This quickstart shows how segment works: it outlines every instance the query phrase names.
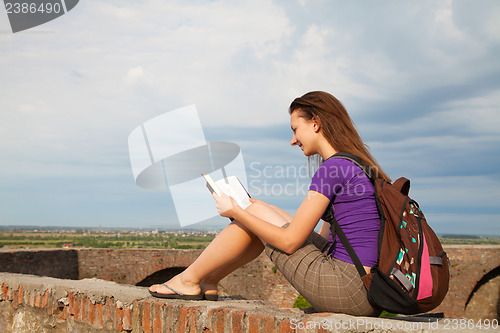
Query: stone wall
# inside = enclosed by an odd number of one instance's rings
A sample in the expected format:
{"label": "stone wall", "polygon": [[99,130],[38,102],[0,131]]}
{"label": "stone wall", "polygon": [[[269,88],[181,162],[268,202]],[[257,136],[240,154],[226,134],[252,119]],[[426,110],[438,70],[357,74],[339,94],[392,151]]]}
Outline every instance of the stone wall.
{"label": "stone wall", "polygon": [[[202,250],[179,250],[95,249],[80,249],[79,254],[79,279],[95,277],[100,279],[135,285],[157,272],[174,267],[188,267],[199,255]],[[271,302],[283,307],[292,307],[297,297],[298,293],[286,280],[280,272],[275,270],[273,263],[263,254],[248,264],[232,273],[220,282],[219,291],[222,295],[242,296],[240,298],[263,300]],[[150,280],[150,284],[165,282],[166,279]]]}
{"label": "stone wall", "polygon": [[[189,301],[156,299],[148,295],[147,287],[139,287],[95,279],[71,280],[10,273],[0,273],[0,332],[20,333],[63,332],[133,332],[137,333],[164,332],[202,332],[206,333],[225,332],[264,332],[269,333],[314,332],[364,332],[369,331],[374,333],[389,332],[449,332],[453,324],[448,320],[425,322],[408,321],[408,317],[399,317],[395,319],[369,318],[327,313],[307,314],[300,309],[282,308],[264,301],[226,300],[217,302],[205,301]],[[498,331],[498,326],[494,329],[478,328],[470,324],[452,331],[475,332],[491,332]]]}
{"label": "stone wall", "polygon": [[79,279],[79,270],[78,251],[76,250],[27,250],[19,250],[17,249],[8,251],[4,250],[0,251],[0,271],[7,272],[29,274],[69,279]]}
{"label": "stone wall", "polygon": [[154,273],[163,269],[173,267],[188,267],[199,255],[202,250],[184,250],[140,249],[78,249],[78,265],[79,279],[96,277],[100,279],[135,285]]}
{"label": "stone wall", "polygon": [[[46,250],[18,251],[0,250],[0,271],[31,274],[69,279],[96,278],[131,285],[136,285],[145,279],[154,277],[157,273],[168,269],[186,267],[198,257],[201,250],[96,249],[59,250],[50,251]],[[445,246],[451,261],[451,271],[450,289],[444,301],[434,312],[443,312],[447,318],[499,318],[500,308],[500,246]],[[240,298],[267,301],[281,307],[292,307],[298,293],[274,267],[272,263],[264,254],[254,261],[237,270],[221,281],[219,293],[223,295],[242,296]]]}
{"label": "stone wall", "polygon": [[493,318],[500,319],[500,246],[490,245],[465,246],[461,245],[446,245],[445,250],[449,256],[451,264],[450,269],[450,285],[449,292],[440,306],[432,312],[444,312],[447,317],[456,318],[472,318],[476,319]]}
{"label": "stone wall", "polygon": [[[432,312],[444,312],[447,317],[458,318],[498,318],[500,311],[500,278],[497,271],[500,266],[500,246],[481,245],[477,246],[449,245],[444,247],[450,259],[451,265],[450,270],[451,276],[449,293],[441,305]],[[81,249],[79,253],[79,270],[80,278],[93,277],[122,283],[135,284],[158,271],[171,267],[186,267],[196,259],[201,250],[122,250],[100,249]],[[239,295],[246,299],[255,299],[269,301],[282,307],[291,307],[298,295],[297,291],[289,284],[280,272],[275,270],[273,263],[263,254],[252,262],[237,270],[220,282],[220,293],[228,295]],[[489,275],[488,279],[482,284],[481,280]]]}

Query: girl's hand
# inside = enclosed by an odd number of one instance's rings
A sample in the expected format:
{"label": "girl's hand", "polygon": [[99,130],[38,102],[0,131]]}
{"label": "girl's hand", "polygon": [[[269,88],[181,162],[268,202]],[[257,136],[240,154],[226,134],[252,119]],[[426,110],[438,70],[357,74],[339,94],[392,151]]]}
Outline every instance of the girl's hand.
{"label": "girl's hand", "polygon": [[267,205],[269,205],[269,204],[261,200],[250,198],[249,197],[249,201],[252,203],[259,203]]}
{"label": "girl's hand", "polygon": [[212,195],[213,197],[216,201],[216,207],[219,214],[224,217],[233,218],[234,212],[234,210],[238,207],[239,207],[236,202],[233,198],[221,192],[221,196],[218,195],[214,192]]}

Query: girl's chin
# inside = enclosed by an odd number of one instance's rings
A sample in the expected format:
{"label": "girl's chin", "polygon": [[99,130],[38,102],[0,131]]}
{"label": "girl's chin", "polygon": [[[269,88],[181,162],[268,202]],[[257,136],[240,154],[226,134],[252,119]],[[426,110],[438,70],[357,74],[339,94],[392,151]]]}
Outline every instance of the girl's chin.
{"label": "girl's chin", "polygon": [[305,151],[303,147],[300,147],[300,148],[302,151],[304,155],[308,157],[309,156],[313,154],[308,153],[310,152]]}

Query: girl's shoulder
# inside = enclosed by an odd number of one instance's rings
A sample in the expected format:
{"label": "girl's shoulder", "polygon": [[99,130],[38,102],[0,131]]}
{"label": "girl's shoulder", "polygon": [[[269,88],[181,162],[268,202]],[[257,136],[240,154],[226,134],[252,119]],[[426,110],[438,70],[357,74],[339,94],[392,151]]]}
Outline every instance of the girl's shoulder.
{"label": "girl's shoulder", "polygon": [[340,181],[350,179],[363,172],[355,163],[349,160],[340,158],[331,158],[326,160],[320,165],[315,174],[313,178],[326,179],[324,178],[336,179]]}
{"label": "girl's shoulder", "polygon": [[341,158],[329,158],[322,163],[318,169],[332,169],[341,168],[345,170],[352,169],[361,170],[361,168],[359,167],[353,162],[349,160]]}
{"label": "girl's shoulder", "polygon": [[325,165],[326,166],[335,165],[339,165],[352,166],[350,165],[356,166],[355,163],[350,160],[343,158],[327,158],[321,165],[321,166]]}

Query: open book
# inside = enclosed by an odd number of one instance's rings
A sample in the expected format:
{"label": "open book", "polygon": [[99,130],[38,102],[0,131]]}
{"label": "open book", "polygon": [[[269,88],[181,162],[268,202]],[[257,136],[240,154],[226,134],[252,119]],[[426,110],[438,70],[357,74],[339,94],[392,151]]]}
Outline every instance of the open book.
{"label": "open book", "polygon": [[233,198],[241,208],[245,209],[252,203],[249,201],[250,197],[249,194],[236,176],[231,176],[215,181],[212,178],[209,174],[201,174],[205,179],[207,183],[207,187],[211,193],[215,192],[220,196],[221,192]]}

